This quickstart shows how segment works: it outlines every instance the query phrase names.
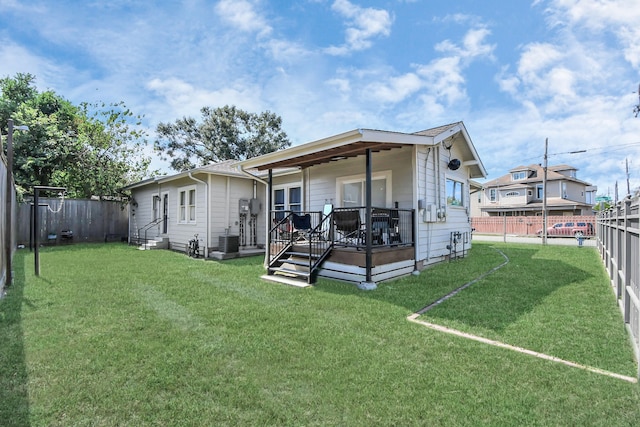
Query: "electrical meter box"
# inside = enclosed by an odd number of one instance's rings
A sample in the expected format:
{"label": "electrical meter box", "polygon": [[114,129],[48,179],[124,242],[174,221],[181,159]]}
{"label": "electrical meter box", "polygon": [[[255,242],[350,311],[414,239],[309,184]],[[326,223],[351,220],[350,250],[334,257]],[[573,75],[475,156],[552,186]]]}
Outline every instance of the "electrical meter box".
{"label": "electrical meter box", "polygon": [[252,198],[249,203],[251,216],[252,215],[257,215],[260,213],[261,209],[261,205],[260,201],[256,198]]}
{"label": "electrical meter box", "polygon": [[239,199],[239,213],[242,214],[248,214],[250,210],[250,203],[248,199]]}

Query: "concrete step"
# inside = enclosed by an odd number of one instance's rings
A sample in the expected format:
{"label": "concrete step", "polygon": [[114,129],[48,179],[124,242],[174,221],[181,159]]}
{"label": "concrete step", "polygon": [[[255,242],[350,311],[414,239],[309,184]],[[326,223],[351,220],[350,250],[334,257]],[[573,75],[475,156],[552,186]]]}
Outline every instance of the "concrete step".
{"label": "concrete step", "polygon": [[169,238],[167,237],[157,237],[152,240],[150,240],[146,243],[139,246],[138,249],[143,250],[164,249],[168,249],[169,245]]}
{"label": "concrete step", "polygon": [[312,286],[305,281],[298,279],[277,275],[264,275],[260,277],[264,280],[268,281],[287,285],[297,287],[308,287]]}

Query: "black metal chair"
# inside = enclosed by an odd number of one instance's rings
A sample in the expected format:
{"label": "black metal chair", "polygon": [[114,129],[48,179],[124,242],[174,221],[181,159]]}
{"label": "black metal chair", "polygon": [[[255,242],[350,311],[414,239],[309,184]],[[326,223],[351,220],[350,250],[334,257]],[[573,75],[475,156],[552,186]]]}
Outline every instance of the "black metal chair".
{"label": "black metal chair", "polygon": [[311,214],[298,215],[300,214],[293,213],[291,217],[292,218],[292,222],[294,237],[295,240],[304,242],[305,241],[310,241],[312,232],[311,218]]}
{"label": "black metal chair", "polygon": [[358,210],[338,210],[333,213],[335,229],[340,236],[340,239],[338,243],[345,244],[355,244],[357,247],[360,243],[362,235],[362,225],[359,212]]}

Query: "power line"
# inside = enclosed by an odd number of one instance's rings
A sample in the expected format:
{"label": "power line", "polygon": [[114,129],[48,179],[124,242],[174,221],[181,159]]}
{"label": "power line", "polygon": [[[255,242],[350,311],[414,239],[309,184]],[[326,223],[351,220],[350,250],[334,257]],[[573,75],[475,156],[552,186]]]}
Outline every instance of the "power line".
{"label": "power line", "polygon": [[[547,158],[548,157],[566,154],[591,153],[600,151],[602,153],[607,153],[624,149],[628,147],[633,146],[640,145],[640,141],[638,142],[634,142],[618,145],[611,145],[596,147],[588,148],[579,150],[547,154]],[[542,156],[536,156],[525,159],[525,161],[528,160],[538,159]]]}

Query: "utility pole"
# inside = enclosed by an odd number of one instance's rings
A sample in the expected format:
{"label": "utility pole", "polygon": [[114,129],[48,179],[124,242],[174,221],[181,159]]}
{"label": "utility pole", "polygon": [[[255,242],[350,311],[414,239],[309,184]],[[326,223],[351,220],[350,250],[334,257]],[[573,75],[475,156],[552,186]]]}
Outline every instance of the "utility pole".
{"label": "utility pole", "polygon": [[625,159],[626,167],[626,175],[627,191],[627,195],[630,196],[631,194],[630,185],[630,181],[629,177],[630,175],[629,173],[628,158]]}
{"label": "utility pole", "polygon": [[543,216],[543,226],[542,241],[543,245],[547,245],[547,229],[548,225],[547,212],[547,183],[548,149],[548,138],[546,138],[545,141],[544,164],[543,169]]}

